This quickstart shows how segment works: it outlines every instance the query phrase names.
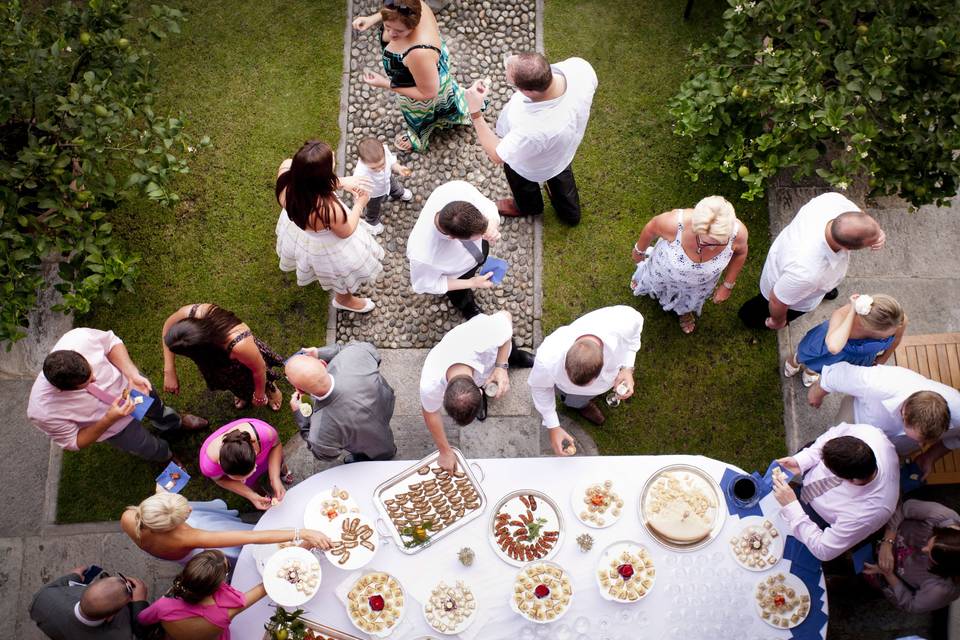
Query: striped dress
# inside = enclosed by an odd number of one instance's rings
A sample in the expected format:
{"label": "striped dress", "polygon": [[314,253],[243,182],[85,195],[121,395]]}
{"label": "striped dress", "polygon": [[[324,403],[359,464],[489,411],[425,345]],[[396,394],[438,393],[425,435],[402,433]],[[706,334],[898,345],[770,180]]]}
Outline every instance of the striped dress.
{"label": "striped dress", "polygon": [[403,63],[406,56],[414,49],[426,48],[439,52],[437,67],[439,78],[439,88],[437,96],[431,100],[419,101],[397,94],[397,102],[407,126],[406,133],[415,152],[426,152],[431,134],[435,129],[471,124],[464,91],[449,73],[449,55],[445,42],[441,39],[441,48],[423,44],[414,45],[401,53],[388,52],[381,28],[380,39],[383,69],[390,79],[392,88],[404,88],[415,87],[415,82],[411,73]]}

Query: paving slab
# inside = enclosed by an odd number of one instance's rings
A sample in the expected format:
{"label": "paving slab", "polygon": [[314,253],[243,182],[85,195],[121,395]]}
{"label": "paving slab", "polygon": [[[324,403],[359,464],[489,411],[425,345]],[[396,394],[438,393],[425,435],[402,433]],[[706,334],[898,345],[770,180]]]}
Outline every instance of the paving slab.
{"label": "paving slab", "polygon": [[23,563],[23,541],[19,538],[1,538],[0,543],[0,637],[5,638],[19,637],[16,633],[16,626],[19,615],[19,599],[21,575]]}
{"label": "paving slab", "polygon": [[4,438],[0,438],[0,459],[16,463],[15,468],[8,469],[0,486],[0,498],[4,507],[0,516],[0,537],[29,535],[39,533],[41,527],[46,483],[50,453],[50,440],[33,426],[26,418],[26,410],[32,379],[9,379],[0,381],[0,415],[4,416]]}
{"label": "paving slab", "polygon": [[535,457],[539,456],[539,424],[528,417],[489,417],[483,422],[475,422],[460,429],[460,449],[468,459],[479,458],[504,458]]}

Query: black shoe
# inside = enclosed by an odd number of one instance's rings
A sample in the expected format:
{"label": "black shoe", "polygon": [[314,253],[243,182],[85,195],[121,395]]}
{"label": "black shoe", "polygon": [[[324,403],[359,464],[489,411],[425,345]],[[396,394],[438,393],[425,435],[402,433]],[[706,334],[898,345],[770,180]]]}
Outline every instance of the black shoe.
{"label": "black shoe", "polygon": [[825,294],[824,299],[828,300],[832,300],[836,299],[839,295],[838,289],[837,288],[833,288],[832,290]]}
{"label": "black shoe", "polygon": [[534,355],[527,351],[515,348],[511,350],[508,362],[511,368],[531,368],[534,363]]}

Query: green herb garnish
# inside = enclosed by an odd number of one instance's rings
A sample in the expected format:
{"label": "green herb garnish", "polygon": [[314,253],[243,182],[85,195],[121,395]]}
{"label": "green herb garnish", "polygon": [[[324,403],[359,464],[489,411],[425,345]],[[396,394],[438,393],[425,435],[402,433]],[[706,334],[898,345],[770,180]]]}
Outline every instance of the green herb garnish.
{"label": "green herb garnish", "polygon": [[545,518],[539,518],[536,520],[527,524],[526,525],[528,536],[528,541],[533,542],[540,536],[542,527],[548,522]]}

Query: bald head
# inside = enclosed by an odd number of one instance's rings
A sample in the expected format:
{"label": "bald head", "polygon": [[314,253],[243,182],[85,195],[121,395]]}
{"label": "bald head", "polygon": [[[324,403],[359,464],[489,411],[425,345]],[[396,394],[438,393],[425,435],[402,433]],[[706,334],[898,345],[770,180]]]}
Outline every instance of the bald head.
{"label": "bald head", "polygon": [[878,242],[882,233],[879,223],[873,217],[861,212],[845,212],[833,219],[830,232],[834,241],[844,249],[855,250],[866,248]]}
{"label": "bald head", "polygon": [[80,607],[84,617],[93,620],[102,620],[113,616],[130,602],[131,597],[122,578],[118,577],[108,577],[93,581],[85,590],[80,600]]}
{"label": "bald head", "polygon": [[310,356],[301,354],[290,357],[285,366],[285,374],[290,383],[298,390],[317,396],[324,396],[330,390],[330,377],[324,364],[321,360]]}

